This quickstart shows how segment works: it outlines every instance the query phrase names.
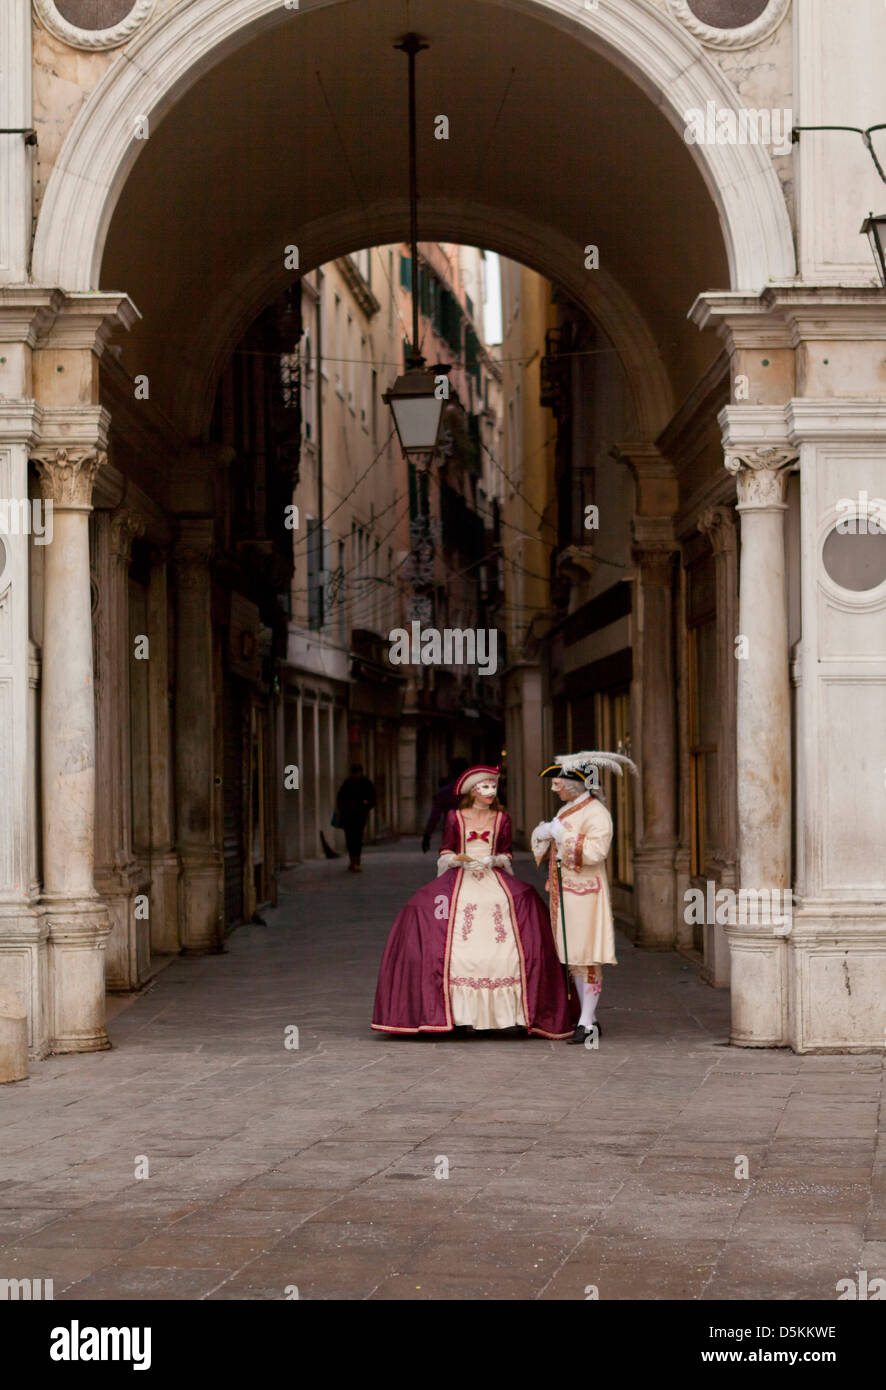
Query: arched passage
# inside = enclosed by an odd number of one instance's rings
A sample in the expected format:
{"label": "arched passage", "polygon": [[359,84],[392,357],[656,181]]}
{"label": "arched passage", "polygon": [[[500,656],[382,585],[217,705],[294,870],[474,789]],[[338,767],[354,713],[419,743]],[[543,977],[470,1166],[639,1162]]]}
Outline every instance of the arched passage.
{"label": "arched passage", "polygon": [[[214,0],[169,10],[133,41],[88,99],[58,156],[40,212],[33,257],[34,280],[86,302],[91,291],[126,293],[141,312],[119,349],[122,371],[113,403],[116,467],[124,479],[132,457],[144,499],[160,434],[169,500],[153,499],[178,520],[176,572],[180,611],[203,646],[181,644],[178,665],[194,665],[178,701],[195,718],[196,764],[179,738],[177,776],[210,788],[214,755],[204,675],[220,659],[211,635],[212,468],[227,462],[204,452],[175,473],[188,441],[205,438],[215,390],[226,359],[245,329],[294,277],[284,269],[286,247],[298,246],[302,272],[364,245],[399,239],[406,225],[404,67],[392,44],[403,29],[402,9],[388,0],[310,5],[288,12],[275,0],[250,0],[235,8]],[[435,5],[418,2],[409,18],[432,45],[421,59],[419,236],[483,244],[553,279],[600,326],[619,357],[632,390],[636,436],[631,456],[643,525],[633,533],[622,509],[633,488],[621,463],[618,506],[624,559],[609,564],[639,564],[637,622],[644,623],[642,721],[650,750],[661,736],[676,738],[676,677],[670,648],[673,530],[680,490],[673,462],[654,444],[671,430],[676,448],[688,418],[716,394],[718,345],[686,321],[697,295],[717,285],[746,291],[793,274],[793,247],[781,187],[767,153],[757,145],[688,147],[682,138],[685,110],[738,100],[722,73],[674,21],[638,2],[587,11],[570,3],[464,1],[455,24],[441,25]],[[662,940],[674,939],[675,758],[671,748],[645,786],[649,914],[662,918]],[[189,802],[194,818],[183,904],[183,938],[204,948],[214,932],[217,862],[200,847],[212,837],[208,796]],[[148,381],[157,431],[150,443],[127,403],[121,382]],[[449,140],[434,140],[434,116],[451,112]],[[158,553],[169,540],[156,518],[149,536]],[[599,250],[600,270],[585,265],[588,245]],[[667,698],[652,707],[653,674]],[[689,400],[692,408],[675,427],[675,412]]]}

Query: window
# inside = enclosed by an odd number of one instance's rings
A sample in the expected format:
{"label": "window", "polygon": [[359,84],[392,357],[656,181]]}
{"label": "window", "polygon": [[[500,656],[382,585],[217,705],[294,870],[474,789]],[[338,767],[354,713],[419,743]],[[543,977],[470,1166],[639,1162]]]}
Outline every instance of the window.
{"label": "window", "polygon": [[337,601],[338,637],[341,642],[346,641],[346,616],[345,593],[345,543],[342,539],[337,542],[338,562],[337,587]]}
{"label": "window", "polygon": [[332,330],[331,335],[332,354],[334,361],[334,378],[336,388],[341,395],[342,391],[342,355],[341,304],[340,296],[336,293],[334,297]]}
{"label": "window", "polygon": [[[613,837],[611,853],[611,873],[612,881],[626,887],[632,887],[634,882],[633,861],[634,844],[633,835],[633,813],[631,776],[626,772],[620,777],[605,771],[600,779],[613,821]],[[604,692],[600,697],[601,742],[594,746],[606,748],[631,756],[630,715],[630,695],[628,689]]]}
{"label": "window", "polygon": [[361,423],[368,431],[368,403],[366,398],[367,390],[368,375],[365,369],[366,349],[366,338],[361,336],[360,362],[359,363],[361,407],[360,413]]}
{"label": "window", "polygon": [[388,323],[389,331],[393,330],[394,304],[394,292],[393,251],[388,251],[388,288],[389,292],[388,305]]}
{"label": "window", "polygon": [[355,371],[353,337],[353,320],[351,315],[347,313],[347,325],[345,351],[346,360],[347,401],[350,408],[354,410],[354,377]]}

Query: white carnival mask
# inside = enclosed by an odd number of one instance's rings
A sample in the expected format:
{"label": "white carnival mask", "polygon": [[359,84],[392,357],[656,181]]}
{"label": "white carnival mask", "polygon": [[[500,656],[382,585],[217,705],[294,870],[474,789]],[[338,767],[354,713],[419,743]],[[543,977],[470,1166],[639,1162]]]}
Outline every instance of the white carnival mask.
{"label": "white carnival mask", "polygon": [[476,784],[475,791],[480,795],[494,797],[497,792],[497,782],[488,780]]}

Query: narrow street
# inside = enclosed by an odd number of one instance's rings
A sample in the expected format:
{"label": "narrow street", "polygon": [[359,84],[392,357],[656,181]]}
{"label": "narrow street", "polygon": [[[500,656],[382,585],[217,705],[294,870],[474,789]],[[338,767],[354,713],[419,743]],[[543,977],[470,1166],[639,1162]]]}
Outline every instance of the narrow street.
{"label": "narrow street", "polygon": [[[697,967],[675,954],[638,951],[620,937],[620,964],[605,974],[600,1051],[511,1036],[390,1039],[369,1030],[377,966],[390,921],[407,896],[433,872],[433,859],[410,840],[366,850],[361,878],[345,873],[346,859],[311,864],[285,876],[279,908],[229,936],[226,954],[175,962],[110,1019],[111,1052],[53,1057],[34,1064],[30,1079],[3,1090],[0,1150],[0,1277],[53,1278],[55,1298],[285,1299],[389,1299],[585,1299],[597,1288],[600,1299],[834,1299],[841,1278],[886,1275],[886,1151],[876,1143],[884,1060],[872,1055],[797,1056],[786,1050],[744,1050],[727,1047],[729,996],[700,983]],[[748,1158],[748,1179],[734,1177],[741,1156]],[[527,856],[519,855],[518,872],[535,875]],[[285,1046],[290,1028],[298,1028],[298,1049]]]}

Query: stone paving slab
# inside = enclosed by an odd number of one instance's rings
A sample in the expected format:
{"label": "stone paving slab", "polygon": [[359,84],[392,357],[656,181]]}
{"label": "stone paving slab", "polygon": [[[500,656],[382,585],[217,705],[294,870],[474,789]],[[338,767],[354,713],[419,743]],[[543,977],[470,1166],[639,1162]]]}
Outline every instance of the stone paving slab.
{"label": "stone paving slab", "polygon": [[[347,875],[340,860],[308,865],[287,875],[279,907],[231,935],[223,955],[170,963],[141,995],[114,1009],[109,1053],[51,1058],[33,1065],[30,1079],[0,1090],[0,1277],[54,1278],[56,1298],[262,1300],[305,1299],[585,1299],[594,1287],[602,1299],[832,1299],[838,1280],[866,1268],[869,1278],[886,1277],[886,1140],[878,1128],[885,1060],[871,1055],[806,1056],[728,1047],[728,994],[702,985],[695,965],[676,954],[640,952],[619,936],[619,967],[607,971],[600,1015],[605,1034],[596,1052],[518,1035],[390,1038],[368,1029],[378,963],[392,916],[433,869],[414,841],[366,849],[362,876]],[[540,878],[523,855],[518,872],[540,886]],[[299,1029],[297,1050],[285,1046],[291,1026]],[[740,1158],[747,1158],[749,1177],[735,1176]]]}

